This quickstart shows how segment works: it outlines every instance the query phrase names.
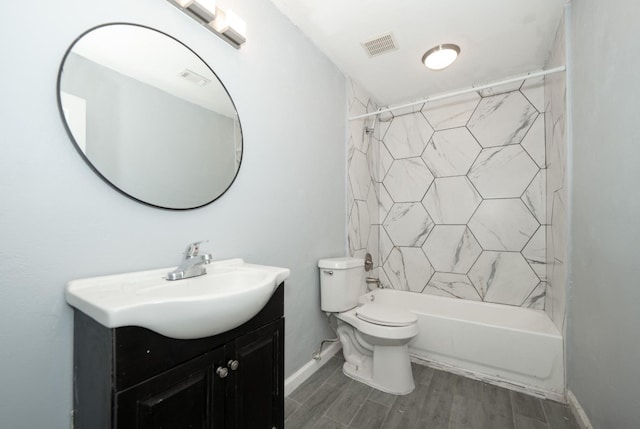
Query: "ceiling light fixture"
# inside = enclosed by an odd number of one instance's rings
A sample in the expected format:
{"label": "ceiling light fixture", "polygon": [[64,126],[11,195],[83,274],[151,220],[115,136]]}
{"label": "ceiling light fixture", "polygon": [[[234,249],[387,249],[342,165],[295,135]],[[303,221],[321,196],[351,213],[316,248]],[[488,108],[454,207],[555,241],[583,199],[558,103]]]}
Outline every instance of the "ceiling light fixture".
{"label": "ceiling light fixture", "polygon": [[460,52],[460,47],[454,44],[441,44],[430,49],[423,55],[422,62],[426,67],[432,70],[441,70],[452,64],[457,58]]}

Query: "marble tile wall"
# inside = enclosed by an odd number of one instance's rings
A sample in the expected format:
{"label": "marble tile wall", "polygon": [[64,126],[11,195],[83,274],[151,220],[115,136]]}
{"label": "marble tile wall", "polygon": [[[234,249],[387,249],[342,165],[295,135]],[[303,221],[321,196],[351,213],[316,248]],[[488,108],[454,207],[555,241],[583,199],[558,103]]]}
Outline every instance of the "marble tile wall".
{"label": "marble tile wall", "polygon": [[[375,272],[384,286],[409,291],[543,309],[547,290],[546,245],[549,217],[546,210],[545,103],[544,80],[539,78],[415,107],[386,117],[376,124],[374,133],[370,136],[363,132],[364,125],[371,126],[371,121],[351,121],[349,141],[349,248],[351,255],[361,256],[368,251],[372,253],[376,267]],[[369,98],[352,83],[349,96],[350,116],[376,109]]]}
{"label": "marble tile wall", "polygon": [[[379,216],[377,190],[374,184],[378,177],[377,172],[379,161],[379,128],[371,117],[349,122],[347,146],[348,153],[347,160],[347,211],[348,216],[347,227],[348,247],[349,255],[364,259],[366,253],[370,252],[376,262],[379,258],[378,232]],[[347,86],[348,117],[357,116],[378,109],[370,97],[349,79]],[[366,128],[374,129],[373,133],[367,133]]]}
{"label": "marble tile wall", "polygon": [[[562,333],[564,328],[567,287],[567,236],[568,232],[567,193],[567,176],[566,172],[567,160],[566,119],[566,82],[564,72],[547,76],[545,83],[546,117],[545,115],[547,181],[546,198],[548,227],[546,234],[547,247],[546,260],[547,281],[545,310]],[[565,36],[564,19],[561,19],[550,56],[547,62],[546,68],[551,68],[565,65]]]}

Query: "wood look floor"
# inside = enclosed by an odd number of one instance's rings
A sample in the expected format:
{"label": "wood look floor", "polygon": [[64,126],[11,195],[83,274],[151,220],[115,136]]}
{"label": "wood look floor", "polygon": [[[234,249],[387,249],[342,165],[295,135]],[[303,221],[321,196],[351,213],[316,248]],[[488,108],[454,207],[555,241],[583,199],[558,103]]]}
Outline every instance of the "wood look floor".
{"label": "wood look floor", "polygon": [[285,399],[285,429],[311,428],[316,429],[411,429],[415,428],[446,429],[579,429],[567,406],[556,402],[544,400],[420,365],[412,364],[416,389],[408,395],[398,396],[381,392],[347,377],[342,372],[342,356],[335,356]]}

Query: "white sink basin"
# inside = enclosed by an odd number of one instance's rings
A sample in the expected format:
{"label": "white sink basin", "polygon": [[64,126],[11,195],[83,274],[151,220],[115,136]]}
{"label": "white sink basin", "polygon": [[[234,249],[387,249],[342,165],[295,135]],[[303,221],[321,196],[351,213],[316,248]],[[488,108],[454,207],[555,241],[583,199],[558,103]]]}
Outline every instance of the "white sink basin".
{"label": "white sink basin", "polygon": [[69,304],[88,315],[106,327],[137,326],[147,328],[168,337],[183,339],[200,338],[218,334],[234,328],[248,321],[264,307],[280,283],[289,277],[290,269],[250,264],[239,258],[209,263],[206,275],[175,281],[166,281],[166,274],[174,268],[169,268],[75,280],[69,283],[66,290],[66,299]]}

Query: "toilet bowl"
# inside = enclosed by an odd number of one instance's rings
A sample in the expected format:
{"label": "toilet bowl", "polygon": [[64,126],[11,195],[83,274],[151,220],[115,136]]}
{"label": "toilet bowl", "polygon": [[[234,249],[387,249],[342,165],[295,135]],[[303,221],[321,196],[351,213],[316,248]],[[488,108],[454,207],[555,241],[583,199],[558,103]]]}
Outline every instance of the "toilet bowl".
{"label": "toilet bowl", "polygon": [[[408,312],[390,307],[384,307],[378,304],[366,304],[348,311],[335,314],[339,322],[338,331],[343,349],[345,361],[343,370],[348,376],[385,392],[400,395],[410,393],[415,387],[412,373],[407,344],[418,332],[416,316]],[[387,313],[389,317],[380,317],[374,321],[364,316],[372,309],[381,312]]]}
{"label": "toilet bowl", "polygon": [[410,393],[415,388],[407,344],[418,332],[416,315],[403,309],[374,303],[358,305],[358,297],[366,291],[363,276],[363,260],[355,258],[322,259],[318,264],[321,269],[321,310],[334,314],[338,321],[337,331],[342,345],[345,362],[343,366],[343,372],[350,377],[385,392],[400,395]]}

